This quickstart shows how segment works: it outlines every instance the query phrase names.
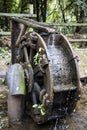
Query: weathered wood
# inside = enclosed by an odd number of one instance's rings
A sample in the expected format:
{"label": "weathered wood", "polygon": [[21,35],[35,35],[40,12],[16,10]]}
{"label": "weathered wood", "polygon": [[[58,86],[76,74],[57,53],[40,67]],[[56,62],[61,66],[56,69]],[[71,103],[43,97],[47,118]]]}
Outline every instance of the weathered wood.
{"label": "weathered wood", "polygon": [[51,25],[45,22],[38,22],[34,20],[27,18],[23,17],[24,20],[35,23],[36,24],[47,27],[53,27]]}
{"label": "weathered wood", "polygon": [[48,23],[49,25],[54,26],[71,26],[69,27],[77,26],[81,26],[86,27],[87,25],[87,23]]}
{"label": "weathered wood", "polygon": [[69,39],[71,38],[67,39],[71,42],[87,42],[87,39]]}
{"label": "weathered wood", "polygon": [[47,27],[43,25],[43,27],[41,24],[37,24],[37,22],[33,21],[35,22],[31,21],[28,21],[24,19],[20,18],[13,17],[12,20],[13,20],[19,23],[25,24],[27,26],[37,30],[42,31],[49,33],[51,33],[55,32],[55,29],[53,28]]}
{"label": "weathered wood", "polygon": [[24,17],[35,18],[36,16],[36,14],[24,14],[12,13],[0,13],[0,16],[9,17],[15,17],[13,16],[18,17]]}

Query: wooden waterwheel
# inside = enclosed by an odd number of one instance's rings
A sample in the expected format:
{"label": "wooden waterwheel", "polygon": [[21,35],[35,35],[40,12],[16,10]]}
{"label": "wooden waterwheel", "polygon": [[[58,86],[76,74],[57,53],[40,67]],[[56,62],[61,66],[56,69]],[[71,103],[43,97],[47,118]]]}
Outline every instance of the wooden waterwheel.
{"label": "wooden waterwheel", "polygon": [[[79,95],[79,82],[80,84],[78,69],[77,58],[74,54],[71,46],[67,39],[66,39],[64,35],[58,33],[54,33],[48,34],[45,40],[44,39],[45,36],[43,34],[39,34],[35,32],[31,32],[25,33],[25,31],[22,32],[21,35],[19,42],[17,42],[18,36],[17,38],[16,32],[18,32],[16,28],[14,33],[14,29],[12,35],[12,62],[13,64],[17,63],[21,65],[23,67],[25,78],[26,93],[24,105],[26,106],[25,111],[31,115],[35,122],[39,123],[43,123],[49,120],[55,119],[59,117],[61,117],[67,113],[68,114],[72,113],[76,105]],[[32,106],[36,106],[35,105],[37,106],[33,108]],[[9,111],[10,115],[12,114]],[[19,100],[22,101],[22,100],[23,99]]]}

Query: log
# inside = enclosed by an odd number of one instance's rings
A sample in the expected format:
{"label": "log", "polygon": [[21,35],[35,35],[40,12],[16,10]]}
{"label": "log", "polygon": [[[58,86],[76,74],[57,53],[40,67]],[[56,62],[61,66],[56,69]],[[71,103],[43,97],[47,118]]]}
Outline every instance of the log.
{"label": "log", "polygon": [[38,22],[34,20],[27,18],[23,17],[22,19],[23,19],[30,22],[43,26],[48,27],[52,27],[52,28],[54,27],[49,24],[44,22]]}
{"label": "log", "polygon": [[72,39],[68,38],[69,41],[72,42],[87,42],[87,39]]}
{"label": "log", "polygon": [[66,27],[64,26],[68,27],[71,26],[69,27],[74,27],[78,26],[82,27],[80,26],[85,27],[87,26],[87,23],[48,23],[49,25],[54,26],[59,26]]}
{"label": "log", "polygon": [[53,28],[48,27],[39,23],[39,24],[37,23],[39,22],[26,20],[22,18],[18,18],[14,17],[12,18],[11,19],[19,23],[21,23],[36,30],[41,31],[48,33],[56,33],[55,29]]}
{"label": "log", "polygon": [[28,17],[32,18],[36,17],[36,14],[24,14],[12,13],[0,13],[0,16],[9,17],[15,17],[13,16],[18,17]]}

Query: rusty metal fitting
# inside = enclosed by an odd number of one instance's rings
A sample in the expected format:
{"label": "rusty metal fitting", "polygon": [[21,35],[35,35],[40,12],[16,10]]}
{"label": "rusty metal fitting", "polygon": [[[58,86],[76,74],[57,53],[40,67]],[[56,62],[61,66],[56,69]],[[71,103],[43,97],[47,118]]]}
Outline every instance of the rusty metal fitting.
{"label": "rusty metal fitting", "polygon": [[46,101],[49,97],[48,93],[46,93],[43,97],[42,103],[45,107],[46,105]]}
{"label": "rusty metal fitting", "polygon": [[24,41],[26,41],[27,38],[26,35],[23,35],[21,38],[21,42]]}
{"label": "rusty metal fitting", "polygon": [[27,46],[29,46],[33,49],[36,49],[36,45],[32,43],[31,39],[30,38],[27,42]]}
{"label": "rusty metal fitting", "polygon": [[40,92],[39,98],[41,102],[43,100],[43,96],[46,94],[46,90],[44,89],[43,88]]}
{"label": "rusty metal fitting", "polygon": [[35,32],[31,33],[30,32],[30,36],[31,40],[37,42],[38,38]]}

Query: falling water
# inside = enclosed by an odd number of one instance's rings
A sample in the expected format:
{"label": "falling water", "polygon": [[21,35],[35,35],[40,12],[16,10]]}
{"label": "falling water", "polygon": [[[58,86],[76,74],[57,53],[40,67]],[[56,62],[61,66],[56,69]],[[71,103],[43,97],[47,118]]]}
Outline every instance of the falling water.
{"label": "falling water", "polygon": [[55,33],[49,35],[47,45],[54,45],[55,43]]}
{"label": "falling water", "polygon": [[[69,64],[67,64],[68,60],[67,54],[66,53],[62,45],[60,44],[56,44],[54,43],[59,41],[56,41],[56,36],[55,34],[51,34],[48,39],[48,44],[47,46],[50,58],[50,60],[52,67],[53,79],[54,83],[54,87],[55,89],[59,89],[63,88],[63,89],[67,87],[72,86],[72,84],[70,84],[72,79],[71,74],[71,70],[69,69],[71,69]],[[66,122],[66,118],[68,115],[67,108],[62,105],[60,100],[60,108],[59,106],[58,110],[61,116],[63,112],[63,114],[64,114],[62,118],[62,120],[59,116],[56,120],[55,127],[54,125],[54,130],[67,130],[68,127]],[[66,84],[68,85],[65,85]]]}
{"label": "falling water", "polygon": [[52,34],[52,45],[56,44],[55,43],[55,34]]}
{"label": "falling water", "polygon": [[65,112],[64,117],[60,118],[58,117],[56,120],[56,124],[55,122],[54,129],[52,130],[68,130],[69,124],[68,126],[66,117],[68,116],[67,111],[67,109],[65,109]]}

